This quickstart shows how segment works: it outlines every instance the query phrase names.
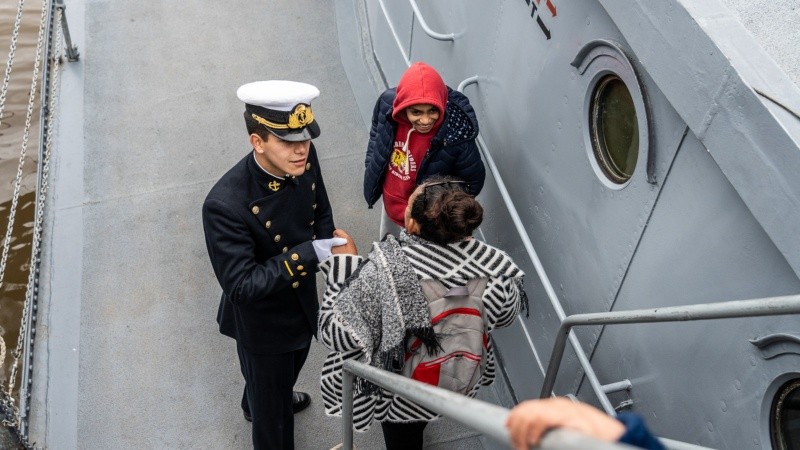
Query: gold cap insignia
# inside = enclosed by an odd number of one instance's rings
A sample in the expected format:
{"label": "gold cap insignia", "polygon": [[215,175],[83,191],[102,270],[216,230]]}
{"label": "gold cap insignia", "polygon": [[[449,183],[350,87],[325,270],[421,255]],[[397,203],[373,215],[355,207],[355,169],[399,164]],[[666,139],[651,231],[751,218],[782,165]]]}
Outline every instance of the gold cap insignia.
{"label": "gold cap insignia", "polygon": [[289,117],[288,127],[291,129],[297,129],[302,128],[314,121],[314,116],[311,107],[303,103],[296,105]]}

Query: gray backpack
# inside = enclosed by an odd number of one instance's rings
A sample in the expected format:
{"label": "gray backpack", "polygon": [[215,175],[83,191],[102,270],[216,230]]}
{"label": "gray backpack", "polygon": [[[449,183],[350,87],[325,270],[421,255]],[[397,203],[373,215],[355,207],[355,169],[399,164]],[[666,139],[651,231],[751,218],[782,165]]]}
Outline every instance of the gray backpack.
{"label": "gray backpack", "polygon": [[434,280],[421,280],[422,290],[428,302],[433,328],[441,345],[441,350],[431,355],[416,337],[407,343],[403,375],[416,380],[466,395],[479,380],[485,369],[488,340],[485,309],[482,299],[488,278],[471,279],[466,285],[447,289],[441,282]]}

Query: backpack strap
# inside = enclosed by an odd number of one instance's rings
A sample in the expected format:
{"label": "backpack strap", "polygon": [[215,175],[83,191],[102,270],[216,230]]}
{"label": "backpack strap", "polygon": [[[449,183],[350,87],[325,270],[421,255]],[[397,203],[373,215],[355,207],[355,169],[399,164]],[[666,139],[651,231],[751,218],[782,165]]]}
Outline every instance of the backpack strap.
{"label": "backpack strap", "polygon": [[464,296],[473,296],[482,297],[484,291],[488,282],[488,277],[482,277],[469,280],[465,286],[458,286],[448,289],[444,284],[437,280],[431,279],[420,280],[423,293],[429,302],[436,299],[445,297]]}
{"label": "backpack strap", "polygon": [[467,290],[469,295],[472,296],[482,297],[485,289],[488,283],[488,277],[482,277],[469,280],[469,281],[465,287]]}
{"label": "backpack strap", "polygon": [[440,281],[432,279],[425,279],[420,281],[421,287],[424,295],[426,299],[430,302],[439,298],[445,297],[448,293],[448,289]]}

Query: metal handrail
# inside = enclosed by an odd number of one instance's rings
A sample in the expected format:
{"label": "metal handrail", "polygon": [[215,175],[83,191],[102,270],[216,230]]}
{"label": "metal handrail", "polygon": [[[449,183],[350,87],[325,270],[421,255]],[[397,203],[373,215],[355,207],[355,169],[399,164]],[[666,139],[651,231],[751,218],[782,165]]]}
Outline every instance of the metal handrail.
{"label": "metal handrail", "polygon": [[453,33],[445,34],[436,32],[431,29],[427,24],[415,0],[408,0],[413,10],[414,14],[417,18],[424,32],[430,37],[437,40],[444,41],[454,41],[457,36]]}
{"label": "metal handrail", "polygon": [[[536,252],[526,230],[509,194],[497,167],[480,133],[476,139],[480,151],[496,182],[497,186],[516,229],[542,283],[552,306],[562,323],[567,317],[554,289]],[[615,417],[616,413],[602,385],[599,381],[586,354],[575,334],[570,334],[569,338],[587,378],[601,405],[607,414]],[[457,87],[460,92],[467,86],[478,82],[479,76],[473,76],[462,81]],[[525,323],[519,320],[527,335],[528,333]]]}
{"label": "metal handrail", "polygon": [[540,396],[542,398],[549,397],[557,374],[566,344],[566,338],[573,326],[663,322],[686,321],[796,314],[800,314],[800,295],[786,296],[724,302],[660,308],[571,315],[562,321],[556,340]]}
{"label": "metal handrail", "polygon": [[[342,408],[343,450],[353,450],[353,431],[354,377],[358,376],[420,405],[436,413],[455,420],[493,439],[510,447],[511,443],[509,434],[505,424],[509,411],[508,409],[427,384],[356,361],[348,360],[343,363],[343,389]],[[597,440],[566,429],[555,429],[544,436],[538,448],[547,450],[585,448],[604,450],[616,450],[630,448],[629,446]]]}
{"label": "metal handrail", "polygon": [[[418,20],[424,32],[431,38],[442,41],[455,41],[456,36],[454,33],[444,34],[433,31],[427,24],[415,0],[409,0],[414,15]],[[378,3],[385,18],[389,26],[390,31],[407,66],[410,66],[411,62],[410,57],[406,52],[395,29],[383,0],[378,0]]]}

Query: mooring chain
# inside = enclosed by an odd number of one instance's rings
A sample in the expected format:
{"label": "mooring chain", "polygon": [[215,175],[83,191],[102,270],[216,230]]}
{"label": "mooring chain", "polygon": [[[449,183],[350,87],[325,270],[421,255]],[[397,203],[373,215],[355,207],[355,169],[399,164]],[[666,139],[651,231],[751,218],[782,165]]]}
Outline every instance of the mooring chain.
{"label": "mooring chain", "polygon": [[[0,262],[0,286],[2,288],[9,249],[20,191],[22,175],[26,151],[30,134],[31,123],[36,95],[36,90],[43,50],[44,38],[48,14],[49,0],[43,0],[41,18],[39,26],[39,30],[27,112],[18,168],[15,180],[12,202],[9,212],[9,218],[7,230],[2,249],[2,258]],[[26,296],[26,306],[23,310],[22,324],[18,338],[17,346],[13,354],[14,359],[7,389],[2,396],[2,406],[4,418],[3,424],[13,429],[24,447],[29,448],[26,437],[20,433],[19,424],[20,414],[13,397],[13,390],[15,383],[18,364],[23,344],[26,327],[28,310],[27,305],[28,301]]]}
{"label": "mooring chain", "polygon": [[20,0],[18,6],[10,47],[2,88],[0,91],[0,124],[2,124],[2,120],[5,104],[7,94],[10,81],[11,75],[19,32],[21,25],[24,2],[24,0]]}
{"label": "mooring chain", "polygon": [[47,8],[49,4],[49,0],[44,0],[42,10],[35,56],[35,61],[29,94],[29,98],[24,131],[18,166],[15,181],[6,234],[3,241],[2,254],[0,261],[0,288],[2,288],[4,281],[4,277],[8,255],[9,247],[12,235],[18,200],[19,199],[22,177],[22,171],[24,166],[27,147],[29,138],[35,100],[43,47],[47,15]]}
{"label": "mooring chain", "polygon": [[[49,165],[52,153],[54,129],[57,121],[57,105],[60,71],[63,60],[62,55],[55,50],[52,60],[50,84],[46,119],[46,134],[44,138],[40,182],[37,197],[36,217],[33,232],[28,279],[20,335],[26,332],[27,323],[31,325],[28,353],[32,359],[36,328],[36,309],[41,249],[41,239],[44,217],[44,213],[49,183]],[[59,49],[62,41],[62,29],[58,25],[54,42],[54,47]],[[25,387],[26,403],[30,405],[30,397],[32,377],[28,376],[28,383]],[[59,24],[62,10],[57,9],[55,24]],[[32,372],[33,362],[29,358],[28,363],[28,370]],[[28,416],[26,407],[26,411],[22,411],[23,416]]]}
{"label": "mooring chain", "polygon": [[[9,52],[2,85],[0,89],[0,124],[2,124],[2,119],[4,111],[6,98],[9,86],[18,38],[24,7],[24,0],[19,0],[18,5],[17,12],[13,29]],[[7,418],[12,417],[16,417],[17,411],[12,397],[0,389],[0,408],[3,414],[3,425],[9,426]],[[0,358],[0,370],[4,367],[6,348],[5,343],[0,336],[0,345],[2,345],[2,354]],[[2,286],[2,278],[0,278],[0,286]]]}
{"label": "mooring chain", "polygon": [[[49,0],[43,0],[42,7],[42,12],[35,56],[35,61],[32,78],[28,106],[17,174],[15,181],[12,203],[10,208],[8,225],[2,251],[2,258],[0,262],[0,287],[2,287],[7,260],[9,246],[12,235],[18,200],[20,193],[23,166],[30,134],[31,123],[36,95],[37,82],[39,77],[39,70],[41,63]],[[23,345],[27,310],[23,309],[23,324],[19,335],[17,346],[13,354],[14,360],[8,389],[9,395],[14,387],[19,358]]]}

